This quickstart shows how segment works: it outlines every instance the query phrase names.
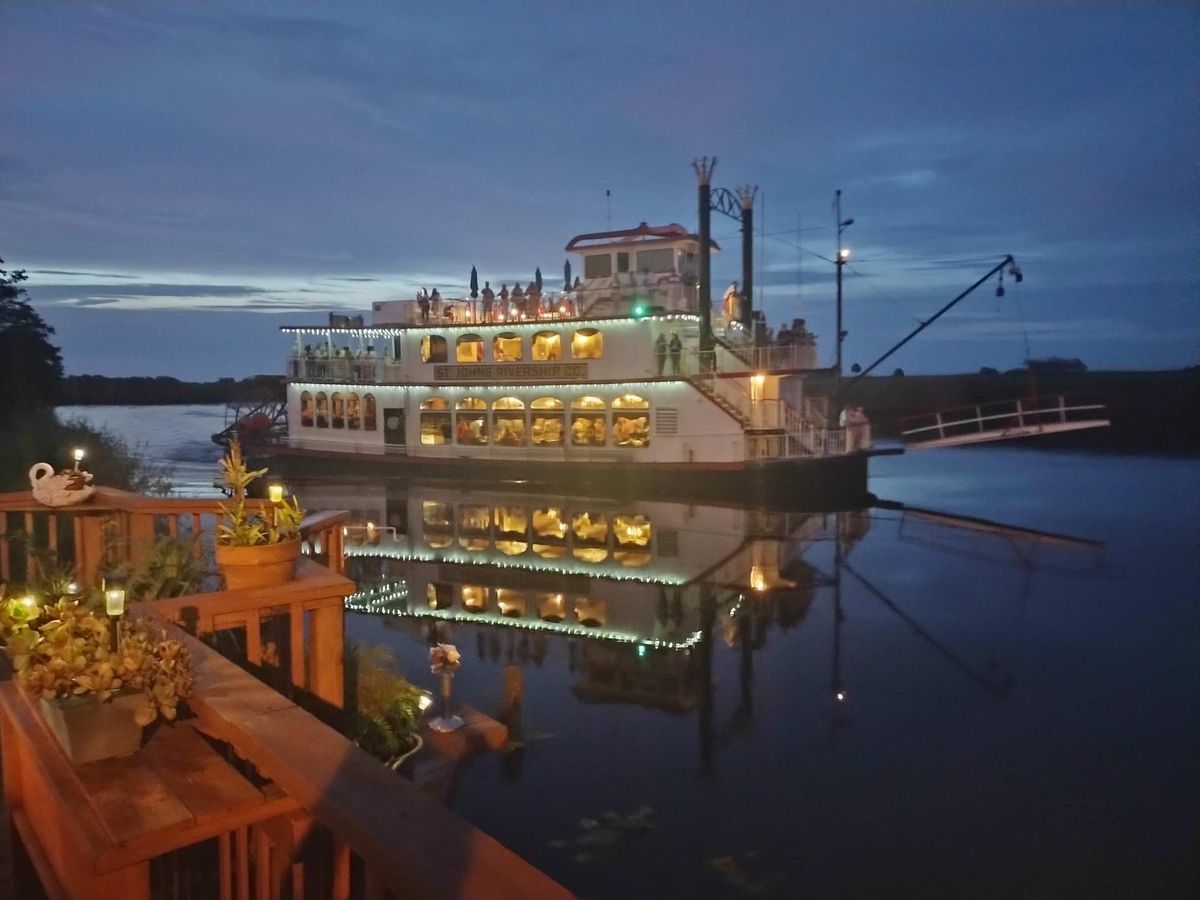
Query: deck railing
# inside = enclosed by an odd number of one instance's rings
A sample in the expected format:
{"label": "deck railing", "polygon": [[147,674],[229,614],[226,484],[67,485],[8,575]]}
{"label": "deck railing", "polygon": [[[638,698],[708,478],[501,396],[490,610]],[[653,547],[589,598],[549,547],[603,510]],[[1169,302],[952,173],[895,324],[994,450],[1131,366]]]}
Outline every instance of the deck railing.
{"label": "deck railing", "polygon": [[[5,789],[15,824],[44,891],[51,897],[108,898],[218,896],[222,898],[347,897],[567,897],[560,886],[356,747],[319,719],[334,720],[343,704],[344,599],[356,589],[342,574],[344,512],[310,516],[301,534],[307,555],[298,563],[295,581],[276,587],[233,591],[217,590],[139,605],[136,612],[159,618],[188,642],[195,667],[194,724],[170,729],[137,756],[102,764],[112,781],[96,781],[65,761],[26,695],[7,685],[0,706]],[[136,561],[158,535],[195,536],[194,547],[211,548],[215,501],[152,498],[101,488],[90,501],[75,507],[52,509],[38,505],[28,492],[0,495],[4,580],[35,576],[37,563],[23,536],[32,536],[90,583],[110,561]],[[128,805],[130,812],[120,823],[138,838],[114,843],[109,817]],[[169,790],[170,816],[155,806],[156,790]],[[217,757],[193,736],[196,728],[217,744]],[[234,770],[252,775],[240,788]],[[242,798],[235,806],[215,808],[233,796]],[[131,796],[143,784],[148,796]]]}
{"label": "deck railing", "polygon": [[1046,397],[1026,398],[947,409],[901,419],[901,437],[905,442],[922,443],[969,443],[984,439],[1001,439],[1008,436],[1023,436],[1039,433],[1108,425],[1105,405],[1093,401],[1060,395]]}

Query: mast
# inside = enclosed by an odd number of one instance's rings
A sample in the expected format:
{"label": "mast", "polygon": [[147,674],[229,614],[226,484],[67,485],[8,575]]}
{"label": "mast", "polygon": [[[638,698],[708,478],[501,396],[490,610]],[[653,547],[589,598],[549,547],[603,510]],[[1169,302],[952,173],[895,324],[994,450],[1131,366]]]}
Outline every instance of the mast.
{"label": "mast", "polygon": [[698,300],[700,321],[700,350],[705,351],[713,348],[711,318],[711,276],[710,231],[711,177],[717,162],[716,156],[710,158],[706,156],[692,162],[698,181],[699,244],[699,296]]}

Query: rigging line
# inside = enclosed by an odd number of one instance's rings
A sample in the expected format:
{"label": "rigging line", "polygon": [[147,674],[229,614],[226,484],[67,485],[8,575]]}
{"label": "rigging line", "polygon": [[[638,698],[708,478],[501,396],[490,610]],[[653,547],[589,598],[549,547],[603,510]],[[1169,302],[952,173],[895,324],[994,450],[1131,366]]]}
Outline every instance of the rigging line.
{"label": "rigging line", "polygon": [[777,235],[766,235],[772,236],[786,244],[812,256],[834,265],[834,260],[806,248],[797,242],[787,240]]}
{"label": "rigging line", "polygon": [[923,320],[910,310],[906,308],[897,300],[884,293],[859,271],[853,266],[847,265],[851,272],[863,281],[863,284],[875,291],[878,296],[891,303],[901,312],[908,317],[919,323]]}

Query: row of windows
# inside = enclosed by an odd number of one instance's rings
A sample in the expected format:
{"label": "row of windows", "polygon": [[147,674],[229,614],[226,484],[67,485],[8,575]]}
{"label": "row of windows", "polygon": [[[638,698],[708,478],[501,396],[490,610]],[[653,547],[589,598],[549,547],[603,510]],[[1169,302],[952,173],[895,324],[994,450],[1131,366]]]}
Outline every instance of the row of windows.
{"label": "row of windows", "polygon": [[[572,359],[599,359],[603,357],[603,336],[596,328],[585,328],[574,331],[570,344]],[[532,362],[557,361],[562,359],[562,336],[556,331],[539,331],[532,336],[529,349]],[[524,360],[524,341],[521,335],[511,332],[497,334],[492,340],[492,360],[497,363],[520,362]],[[455,340],[455,362],[462,364],[485,363],[485,341],[479,334],[463,334]],[[448,361],[448,341],[439,335],[428,335],[421,338],[420,351],[421,361],[428,363],[444,363]]]}
{"label": "row of windows", "polygon": [[[455,414],[451,415],[448,402],[442,397],[431,397],[421,403],[420,442],[425,445],[438,446],[452,444],[480,446],[490,444],[513,447],[530,445],[542,447],[563,447],[566,440],[566,417],[564,401],[551,397],[537,398],[530,403],[531,412],[527,421],[524,400],[510,396],[496,399],[491,405],[492,415],[487,416],[488,404],[480,397],[464,397],[455,402]],[[614,399],[611,430],[613,446],[642,448],[649,445],[649,400],[634,394],[625,394]],[[569,423],[572,446],[604,446],[608,443],[609,423],[604,399],[589,395],[573,399],[570,405],[573,412]]]}
{"label": "row of windows", "polygon": [[[675,251],[669,248],[638,251],[636,255],[636,271],[646,273],[672,273],[675,269]],[[584,256],[584,277],[589,279],[607,277],[613,274],[613,254],[606,253]],[[616,252],[616,272],[625,273],[630,271],[630,252]]]}
{"label": "row of windows", "polygon": [[334,392],[331,396],[319,391],[315,395],[305,390],[300,397],[302,426],[323,428],[332,427],[336,429],[346,428],[357,430],[373,431],[377,429],[376,402],[374,394],[365,394],[361,399],[357,393],[352,392],[348,393]]}
{"label": "row of windows", "polygon": [[431,582],[426,585],[426,602],[430,609],[444,610],[452,608],[457,594],[464,610],[473,613],[491,612],[493,598],[495,610],[505,617],[520,618],[533,611],[544,622],[559,623],[569,618],[571,611],[580,625],[596,627],[606,624],[606,604],[604,600],[597,600],[582,596],[567,596],[561,593],[528,593],[524,591],[475,585],[456,585],[449,583]]}

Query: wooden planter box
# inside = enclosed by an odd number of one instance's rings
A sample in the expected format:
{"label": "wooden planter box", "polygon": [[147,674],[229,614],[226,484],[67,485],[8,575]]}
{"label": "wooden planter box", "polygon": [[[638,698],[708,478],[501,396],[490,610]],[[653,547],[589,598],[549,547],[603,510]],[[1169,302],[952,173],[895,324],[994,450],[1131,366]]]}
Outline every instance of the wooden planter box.
{"label": "wooden planter box", "polygon": [[144,700],[142,694],[118,694],[108,702],[101,702],[92,696],[38,701],[41,715],[61,746],[66,756],[76,765],[135,753],[140,748],[143,726],[135,721],[135,713]]}

